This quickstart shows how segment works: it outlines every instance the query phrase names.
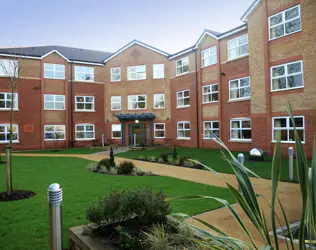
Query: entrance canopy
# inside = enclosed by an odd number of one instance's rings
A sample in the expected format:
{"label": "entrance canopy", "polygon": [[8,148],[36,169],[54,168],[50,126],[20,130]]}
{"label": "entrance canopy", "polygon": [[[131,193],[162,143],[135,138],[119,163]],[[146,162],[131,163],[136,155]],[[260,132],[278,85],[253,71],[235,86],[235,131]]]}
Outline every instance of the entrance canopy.
{"label": "entrance canopy", "polygon": [[156,116],[152,113],[128,113],[124,114],[114,114],[114,116],[115,116],[121,121],[139,120],[153,120],[155,117]]}

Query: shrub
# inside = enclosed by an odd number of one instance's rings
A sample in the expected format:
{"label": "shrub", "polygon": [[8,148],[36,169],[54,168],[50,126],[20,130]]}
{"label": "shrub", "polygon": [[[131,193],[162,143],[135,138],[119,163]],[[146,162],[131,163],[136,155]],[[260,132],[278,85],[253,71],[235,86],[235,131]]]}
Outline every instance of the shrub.
{"label": "shrub", "polygon": [[159,157],[158,159],[158,163],[165,163],[162,157]]}
{"label": "shrub", "polygon": [[100,167],[104,167],[108,170],[109,170],[113,167],[111,161],[111,159],[107,158],[103,158],[105,159],[100,160],[97,165],[96,169],[99,170],[102,168]]}
{"label": "shrub", "polygon": [[155,156],[151,156],[147,158],[149,159],[148,160],[152,162],[157,162],[157,157]]}
{"label": "shrub", "polygon": [[187,157],[183,156],[182,155],[179,159],[180,162],[179,165],[184,165],[184,161],[188,159]]}
{"label": "shrub", "polygon": [[193,168],[195,165],[192,161],[188,160],[184,160],[184,164],[183,165],[184,167]]}
{"label": "shrub", "polygon": [[167,161],[168,163],[168,153],[161,153],[160,156],[166,164]]}
{"label": "shrub", "polygon": [[111,146],[110,151],[110,158],[111,166],[115,167],[113,166],[115,166],[115,161],[113,149]]}
{"label": "shrub", "polygon": [[140,155],[140,157],[139,155],[137,159],[140,160],[145,160],[147,158],[143,155]]}
{"label": "shrub", "polygon": [[173,155],[169,155],[167,159],[168,163],[173,164],[174,164],[174,160]]}
{"label": "shrub", "polygon": [[173,156],[174,160],[177,159],[178,155],[177,151],[176,150],[176,146],[174,146],[173,152]]}
{"label": "shrub", "polygon": [[122,161],[119,165],[117,169],[117,173],[123,175],[130,175],[132,173],[135,168],[135,166],[133,162],[129,161]]}
{"label": "shrub", "polygon": [[180,163],[180,159],[178,157],[174,159],[174,164],[177,165],[182,165]]}

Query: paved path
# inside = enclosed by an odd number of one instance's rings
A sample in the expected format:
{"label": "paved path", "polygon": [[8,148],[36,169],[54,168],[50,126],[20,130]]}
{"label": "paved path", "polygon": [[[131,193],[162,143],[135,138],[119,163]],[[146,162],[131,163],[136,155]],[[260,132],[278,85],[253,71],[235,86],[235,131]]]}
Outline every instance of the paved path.
{"label": "paved path", "polygon": [[[222,179],[210,171],[199,170],[154,163],[134,160],[130,160],[134,162],[137,167],[145,171],[151,171],[156,174],[160,175],[173,177],[181,179],[205,184],[220,187],[227,187],[225,181],[236,186],[237,182],[234,175],[221,173]],[[301,203],[299,185],[293,183],[279,182],[278,195],[286,212],[288,219],[290,223],[300,220],[301,214]],[[219,228],[228,234],[239,239],[248,240],[247,238],[237,223],[226,208],[223,208],[208,212],[195,216]],[[271,220],[270,209],[268,204],[271,200],[271,180],[251,178],[252,183],[256,192],[260,196],[258,199],[264,213],[268,221],[268,229],[271,230]],[[98,161],[104,158],[104,155],[96,154],[26,154],[14,153],[15,156],[26,156],[30,157],[34,156],[49,157],[76,157],[94,161]],[[264,243],[263,239],[253,226],[238,204],[235,204],[234,207],[239,215],[243,220],[247,228],[251,228],[252,235],[258,246],[262,246]],[[279,217],[282,224],[284,225],[284,220],[279,206],[276,207],[276,212]],[[116,164],[126,159],[115,157]],[[285,245],[284,243],[280,249],[285,249]],[[204,225],[198,225],[202,227]]]}
{"label": "paved path", "polygon": [[[126,152],[130,150],[130,148],[128,147],[116,147],[118,148],[113,148],[113,152],[115,156],[116,154]],[[98,152],[91,155],[98,155],[109,156],[110,154],[110,150],[105,150],[107,151]]]}

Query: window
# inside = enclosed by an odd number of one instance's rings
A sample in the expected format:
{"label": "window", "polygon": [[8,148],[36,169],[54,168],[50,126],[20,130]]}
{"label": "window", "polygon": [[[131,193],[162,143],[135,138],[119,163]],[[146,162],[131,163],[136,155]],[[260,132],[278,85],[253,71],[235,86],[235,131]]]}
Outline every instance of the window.
{"label": "window", "polygon": [[[292,121],[290,117],[274,117],[273,119],[273,123],[272,127],[273,131],[273,138],[272,139],[274,143],[277,139],[277,134],[280,133],[281,135],[281,142],[294,143],[295,141],[294,131],[294,127]],[[305,141],[304,130],[304,116],[295,116],[294,119],[295,126],[298,134],[303,143]]]}
{"label": "window", "polygon": [[180,75],[189,71],[189,61],[188,57],[185,57],[176,61],[176,75]]}
{"label": "window", "polygon": [[146,65],[142,65],[138,66],[131,66],[127,67],[128,79],[129,80],[142,80],[146,79]]}
{"label": "window", "polygon": [[65,96],[63,95],[57,95],[45,94],[44,97],[44,109],[47,110],[65,110]]}
{"label": "window", "polygon": [[111,82],[121,81],[121,71],[120,67],[115,67],[117,68],[111,68]]}
{"label": "window", "polygon": [[303,87],[303,66],[302,61],[296,61],[298,62],[293,62],[282,65],[271,67],[271,85],[272,91],[300,88]]}
{"label": "window", "polygon": [[249,77],[245,77],[245,78],[236,79],[229,81],[229,98],[230,100],[239,99],[249,99],[250,97],[250,79]]}
{"label": "window", "polygon": [[218,84],[216,83],[217,84],[206,85],[208,86],[203,86],[203,90],[202,88],[203,94],[203,103],[208,103],[217,102],[218,100]]}
{"label": "window", "polygon": [[0,76],[8,77],[11,76],[15,76],[17,77],[18,75],[19,61],[16,60],[0,59]]}
{"label": "window", "polygon": [[94,111],[94,96],[75,96],[75,105],[76,111]]}
{"label": "window", "polygon": [[65,140],[65,125],[45,125],[44,128],[45,140]]}
{"label": "window", "polygon": [[146,98],[147,100],[146,95],[131,95],[129,96],[128,97],[128,108],[129,110],[138,109],[147,109]]}
{"label": "window", "polygon": [[111,99],[111,110],[121,110],[121,96],[112,96]]}
{"label": "window", "polygon": [[182,122],[178,122],[177,125],[177,138],[181,138],[190,139],[190,122],[184,121]]}
{"label": "window", "polygon": [[95,138],[95,126],[92,124],[77,124],[76,127],[76,140],[94,140]]}
{"label": "window", "polygon": [[251,119],[247,118],[242,118],[238,119],[232,119],[230,122],[230,128],[231,130],[230,135],[230,139],[233,140],[238,140],[251,141]]}
{"label": "window", "polygon": [[112,124],[112,138],[115,139],[121,139],[122,135],[121,128],[121,124]]}
{"label": "window", "polygon": [[190,91],[188,90],[183,90],[185,91],[181,91],[177,92],[177,107],[189,107],[190,105]]}
{"label": "window", "polygon": [[202,67],[206,67],[210,65],[216,64],[217,62],[217,57],[216,46],[214,46],[212,47],[202,51],[201,53],[202,61]]}
{"label": "window", "polygon": [[204,139],[217,139],[215,138],[219,137],[219,122],[217,121],[204,121]]}
{"label": "window", "polygon": [[91,67],[75,66],[75,80],[78,81],[88,81],[93,82],[94,80],[94,69],[95,68]]}
{"label": "window", "polygon": [[301,31],[300,9],[300,5],[298,5],[294,7],[278,13],[274,15],[269,17],[269,39],[271,40],[291,34],[296,32]]}
{"label": "window", "polygon": [[[4,92],[0,92],[0,109],[11,109],[12,103],[12,94],[10,93]],[[13,96],[14,105],[13,103],[13,109],[18,109],[18,93],[14,93]]]}
{"label": "window", "polygon": [[161,109],[165,107],[165,95],[163,94],[154,94],[154,108],[157,109]]}
{"label": "window", "polygon": [[154,64],[153,67],[153,79],[160,79],[164,78],[164,64]]}
{"label": "window", "polygon": [[[0,143],[8,143],[10,139],[10,124],[0,124]],[[12,142],[18,142],[18,125],[12,124]]]}
{"label": "window", "polygon": [[44,66],[44,78],[59,79],[65,79],[65,66],[60,64],[53,64],[45,63]]}
{"label": "window", "polygon": [[155,123],[154,126],[154,138],[165,138],[165,123]]}
{"label": "window", "polygon": [[246,35],[243,35],[234,39],[228,41],[228,59],[230,60],[246,55],[248,55],[248,34],[244,34]]}

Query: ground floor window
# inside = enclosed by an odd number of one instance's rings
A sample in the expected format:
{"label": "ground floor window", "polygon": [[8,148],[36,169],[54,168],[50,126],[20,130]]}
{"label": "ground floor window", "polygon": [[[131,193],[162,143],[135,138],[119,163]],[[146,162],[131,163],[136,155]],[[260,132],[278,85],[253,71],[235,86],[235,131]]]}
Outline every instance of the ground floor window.
{"label": "ground floor window", "polygon": [[121,126],[121,124],[112,124],[112,138],[115,139],[121,139],[122,135]]}
{"label": "ground floor window", "polygon": [[[10,139],[10,124],[0,124],[0,143],[8,143]],[[12,127],[12,141],[14,142],[18,142],[18,125],[13,124]]]}
{"label": "ground floor window", "polygon": [[298,134],[303,142],[305,141],[304,130],[304,116],[295,116],[294,119],[294,123],[293,125],[293,123],[290,117],[274,117],[273,119],[273,123],[272,128],[273,132],[272,134],[273,138],[272,139],[274,143],[277,139],[277,134],[280,133],[281,138],[281,142],[285,142],[292,143],[295,141],[294,130],[294,126],[295,125]]}
{"label": "ground floor window", "polygon": [[65,125],[45,125],[44,128],[45,140],[64,140],[66,139],[65,132]]}
{"label": "ground floor window", "polygon": [[247,118],[235,118],[237,119],[232,119],[230,122],[230,128],[231,130],[230,135],[230,139],[233,140],[239,140],[250,141],[252,137],[251,136],[251,119]]}
{"label": "ground floor window", "polygon": [[76,140],[91,140],[95,139],[95,126],[92,124],[77,124],[76,127]]}
{"label": "ground floor window", "polygon": [[154,126],[154,138],[165,138],[165,123],[155,123]]}
{"label": "ground floor window", "polygon": [[217,121],[204,121],[204,139],[217,139],[215,138],[219,137],[219,122]]}
{"label": "ground floor window", "polygon": [[185,138],[190,139],[190,122],[186,121],[182,121],[177,123],[177,137],[180,138]]}

